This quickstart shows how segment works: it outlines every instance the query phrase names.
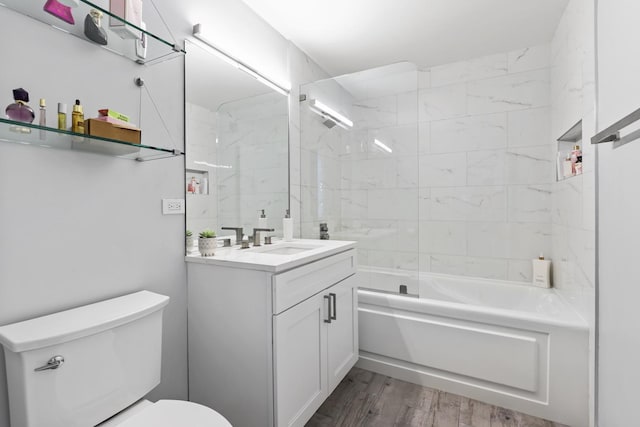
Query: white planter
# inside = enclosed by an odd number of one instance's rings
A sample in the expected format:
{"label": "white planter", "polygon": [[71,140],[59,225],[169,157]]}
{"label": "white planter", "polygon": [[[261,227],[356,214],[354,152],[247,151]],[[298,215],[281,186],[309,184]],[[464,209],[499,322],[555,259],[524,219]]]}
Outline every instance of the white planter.
{"label": "white planter", "polygon": [[202,256],[213,256],[215,251],[217,241],[216,238],[198,238],[198,247],[199,251]]}

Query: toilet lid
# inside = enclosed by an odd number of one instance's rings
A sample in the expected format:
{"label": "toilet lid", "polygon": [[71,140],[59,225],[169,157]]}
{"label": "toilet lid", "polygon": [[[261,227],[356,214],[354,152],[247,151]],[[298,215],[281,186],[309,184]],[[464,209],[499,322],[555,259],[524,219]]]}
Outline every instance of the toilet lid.
{"label": "toilet lid", "polygon": [[174,427],[178,426],[201,427],[232,427],[230,423],[221,415],[215,411],[205,406],[196,403],[176,400],[158,400],[160,401],[146,407],[140,412],[127,419],[117,427]]}

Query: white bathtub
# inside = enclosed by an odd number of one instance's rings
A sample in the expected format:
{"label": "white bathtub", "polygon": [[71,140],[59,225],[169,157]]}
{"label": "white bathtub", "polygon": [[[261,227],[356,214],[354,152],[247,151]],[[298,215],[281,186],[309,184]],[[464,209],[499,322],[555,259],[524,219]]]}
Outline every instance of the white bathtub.
{"label": "white bathtub", "polygon": [[[422,273],[419,277],[407,273],[378,270],[361,270],[359,274],[360,280],[359,301],[360,359],[358,366],[400,379],[458,394],[576,427],[586,427],[588,423],[588,364],[589,332],[587,322],[574,311],[555,290],[543,289],[507,282]],[[407,285],[408,295],[398,295],[400,284]]]}

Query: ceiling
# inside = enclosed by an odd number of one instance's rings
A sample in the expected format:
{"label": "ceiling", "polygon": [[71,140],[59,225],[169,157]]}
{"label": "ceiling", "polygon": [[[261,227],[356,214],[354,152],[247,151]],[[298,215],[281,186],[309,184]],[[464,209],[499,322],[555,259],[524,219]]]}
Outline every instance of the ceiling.
{"label": "ceiling", "polygon": [[549,42],[552,38],[568,0],[325,0],[321,2],[309,0],[242,0],[269,24],[304,51],[331,75],[335,76],[402,61],[410,61],[423,68]]}

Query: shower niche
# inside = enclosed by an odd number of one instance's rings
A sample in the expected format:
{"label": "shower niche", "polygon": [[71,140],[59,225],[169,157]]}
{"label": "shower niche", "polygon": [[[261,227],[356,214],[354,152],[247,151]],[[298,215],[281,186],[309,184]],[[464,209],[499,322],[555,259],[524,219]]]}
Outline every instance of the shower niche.
{"label": "shower niche", "polygon": [[556,176],[558,182],[575,176],[582,175],[583,171],[582,156],[582,119],[575,124],[570,129],[557,139],[557,171]]}

